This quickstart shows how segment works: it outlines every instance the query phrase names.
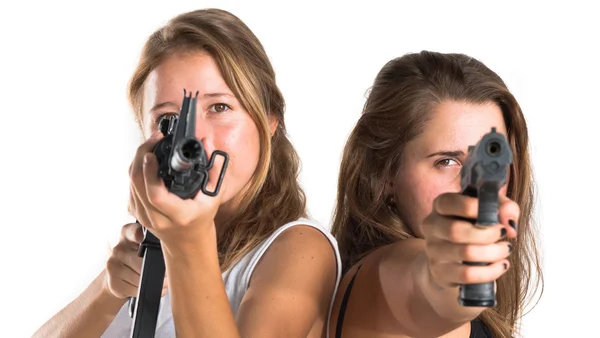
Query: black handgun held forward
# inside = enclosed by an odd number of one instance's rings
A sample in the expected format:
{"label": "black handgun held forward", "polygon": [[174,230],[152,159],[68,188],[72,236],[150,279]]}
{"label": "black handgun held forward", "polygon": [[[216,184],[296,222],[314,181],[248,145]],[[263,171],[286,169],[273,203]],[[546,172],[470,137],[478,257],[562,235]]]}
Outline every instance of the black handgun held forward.
{"label": "black handgun held forward", "polygon": [[[154,147],[153,152],[157,158],[158,166],[158,176],[162,178],[167,190],[183,199],[190,199],[195,197],[199,191],[210,196],[215,196],[219,193],[228,163],[228,154],[219,150],[214,150],[209,161],[203,143],[195,137],[196,123],[196,105],[198,93],[193,96],[184,90],[184,97],[179,116],[172,115],[165,117],[160,121],[159,128],[164,136]],[[143,226],[144,238],[139,248],[138,254],[143,260],[137,298],[130,298],[129,309],[133,322],[131,333],[131,338],[142,338],[154,337],[160,304],[163,282],[165,274],[165,265],[161,247],[160,240]],[[224,158],[221,170],[214,191],[209,191],[207,187],[209,179],[208,172],[212,167],[217,156]]]}
{"label": "black handgun held forward", "polygon": [[[478,216],[474,221],[476,226],[482,227],[495,225],[499,223],[498,213],[500,189],[506,184],[508,172],[513,161],[513,153],[505,136],[492,127],[491,132],[484,135],[475,146],[469,146],[467,158],[461,170],[461,190],[462,194],[472,197],[478,198]],[[493,281],[486,283],[461,285],[459,292],[459,303],[463,306],[490,307],[496,306],[496,300]],[[464,264],[482,266],[489,265],[489,263],[471,262],[463,262]]]}

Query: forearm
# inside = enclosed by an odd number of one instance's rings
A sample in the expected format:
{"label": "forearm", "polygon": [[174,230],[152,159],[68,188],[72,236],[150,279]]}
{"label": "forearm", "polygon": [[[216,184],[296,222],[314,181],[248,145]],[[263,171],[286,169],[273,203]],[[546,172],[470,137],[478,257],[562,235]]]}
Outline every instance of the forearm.
{"label": "forearm", "polygon": [[63,338],[76,337],[100,337],[108,327],[124,304],[126,300],[117,298],[110,294],[104,286],[105,271],[103,271],[88,287],[84,292],[50,319],[41,327],[37,330],[33,336],[34,338],[49,337],[59,337]]}
{"label": "forearm", "polygon": [[169,280],[169,290],[173,315],[177,336],[184,338],[191,337],[195,338],[208,337],[238,337],[239,335],[222,280],[218,257],[215,237],[211,234],[191,244],[178,244],[170,246],[166,243],[163,244],[165,255],[166,270]]}
{"label": "forearm", "polygon": [[[379,252],[375,252],[369,260],[364,260],[367,265],[371,259],[377,268],[360,272],[366,275],[378,276],[373,286],[363,286],[363,288],[374,288],[381,287],[383,300],[374,302],[381,305],[371,320],[383,318],[391,321],[388,327],[395,327],[395,334],[417,338],[426,337],[438,337],[453,331],[462,326],[472,318],[476,317],[481,310],[463,307],[458,304],[458,288],[441,288],[436,285],[430,274],[424,241],[420,239],[405,239],[383,248]],[[374,301],[365,294],[360,306],[365,307]]]}

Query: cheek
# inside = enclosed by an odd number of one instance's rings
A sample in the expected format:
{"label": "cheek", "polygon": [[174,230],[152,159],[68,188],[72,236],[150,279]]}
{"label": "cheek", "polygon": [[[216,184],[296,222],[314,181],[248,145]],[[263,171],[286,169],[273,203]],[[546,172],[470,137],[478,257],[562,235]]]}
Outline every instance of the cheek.
{"label": "cheek", "polygon": [[399,177],[400,182],[405,182],[399,184],[396,190],[396,194],[400,199],[402,215],[415,234],[420,235],[420,225],[424,218],[432,211],[433,201],[442,193],[455,190],[451,184],[449,186],[448,178],[442,175],[437,175],[430,173],[423,173],[415,170],[411,173],[407,173]]}
{"label": "cheek", "polygon": [[424,185],[424,181],[419,173],[408,170],[401,172],[395,185],[395,193],[396,205],[400,214],[400,217],[413,233],[420,237],[420,232],[418,228],[419,220],[424,211],[428,194],[428,186]]}
{"label": "cheek", "polygon": [[229,161],[226,176],[228,183],[228,190],[233,189],[233,191],[228,191],[233,195],[237,194],[242,187],[250,180],[258,164],[259,150],[259,140],[258,131],[250,119],[250,123],[237,123],[234,125],[215,127],[210,149],[206,149],[209,153],[215,150],[220,150],[226,152],[229,156]]}
{"label": "cheek", "polygon": [[415,181],[417,196],[415,196],[415,200],[418,204],[415,217],[416,221],[420,224],[423,220],[432,210],[434,200],[441,194],[449,190],[446,181],[437,177],[433,177],[423,177],[420,179]]}

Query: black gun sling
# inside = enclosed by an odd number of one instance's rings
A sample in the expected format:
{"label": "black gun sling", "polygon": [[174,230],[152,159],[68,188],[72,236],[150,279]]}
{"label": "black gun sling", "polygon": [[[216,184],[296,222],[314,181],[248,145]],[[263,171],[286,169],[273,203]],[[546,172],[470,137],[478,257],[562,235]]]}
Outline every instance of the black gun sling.
{"label": "black gun sling", "polygon": [[143,257],[143,261],[137,298],[130,299],[130,314],[133,318],[133,325],[130,338],[142,338],[154,337],[156,329],[165,272],[165,265],[160,240],[144,227],[144,239],[141,244],[138,254]]}

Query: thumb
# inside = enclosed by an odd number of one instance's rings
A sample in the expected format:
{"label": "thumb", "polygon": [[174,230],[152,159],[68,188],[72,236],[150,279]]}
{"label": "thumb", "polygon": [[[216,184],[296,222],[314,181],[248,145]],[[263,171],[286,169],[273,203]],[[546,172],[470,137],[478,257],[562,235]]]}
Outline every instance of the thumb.
{"label": "thumb", "polygon": [[141,224],[137,223],[129,223],[124,226],[122,230],[122,238],[130,242],[137,243],[135,244],[140,244],[142,241],[144,236],[143,233]]}

